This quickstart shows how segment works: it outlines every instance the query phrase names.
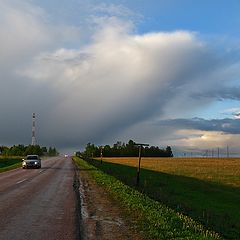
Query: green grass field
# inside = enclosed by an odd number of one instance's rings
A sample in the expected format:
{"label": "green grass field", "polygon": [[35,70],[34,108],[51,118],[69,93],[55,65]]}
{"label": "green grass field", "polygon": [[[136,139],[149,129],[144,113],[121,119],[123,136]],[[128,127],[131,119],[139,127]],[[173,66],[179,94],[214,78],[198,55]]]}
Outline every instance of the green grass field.
{"label": "green grass field", "polygon": [[0,172],[2,172],[10,170],[21,166],[21,162],[22,162],[21,158],[17,157],[11,157],[13,158],[9,157],[5,158],[6,157],[0,157]]}
{"label": "green grass field", "polygon": [[[178,212],[189,216],[196,221],[221,234],[224,239],[240,239],[240,163],[240,159],[200,159],[188,158],[184,159],[174,158],[165,159],[153,158],[142,158],[142,167],[140,177],[140,185],[137,189],[151,198],[156,200],[164,204]],[[98,160],[91,161],[94,165],[105,172],[114,176],[129,186],[136,188],[136,172],[137,158],[112,158],[104,160],[102,166]]]}

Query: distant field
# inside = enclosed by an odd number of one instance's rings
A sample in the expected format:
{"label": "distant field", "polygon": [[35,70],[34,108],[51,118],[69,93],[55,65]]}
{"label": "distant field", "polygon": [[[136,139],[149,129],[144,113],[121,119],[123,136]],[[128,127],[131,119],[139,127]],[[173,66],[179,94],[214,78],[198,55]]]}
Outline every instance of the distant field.
{"label": "distant field", "polygon": [[21,158],[17,157],[10,157],[4,158],[6,157],[0,157],[0,172],[2,172],[16,168],[21,166]]}
{"label": "distant field", "polygon": [[[146,169],[183,176],[192,177],[202,180],[224,184],[233,186],[240,187],[240,158],[141,158],[141,167]],[[138,158],[104,158],[104,161],[114,163],[123,164],[136,167],[138,163]]]}
{"label": "distant field", "polygon": [[[206,226],[215,231],[220,233],[225,239],[240,239],[240,159],[238,158],[142,158],[139,190],[154,199],[159,201],[176,210],[190,216],[194,219],[202,223]],[[98,161],[92,163],[109,174],[113,175],[130,186],[135,187],[136,177],[136,167],[138,163],[138,158],[104,158],[102,166]]]}

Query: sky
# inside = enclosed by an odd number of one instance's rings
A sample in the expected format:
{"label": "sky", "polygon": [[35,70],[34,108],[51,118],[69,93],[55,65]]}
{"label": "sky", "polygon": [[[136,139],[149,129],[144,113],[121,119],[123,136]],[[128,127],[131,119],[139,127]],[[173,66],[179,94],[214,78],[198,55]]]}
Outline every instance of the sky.
{"label": "sky", "polygon": [[89,142],[99,145],[112,144],[118,141],[127,142],[131,139],[137,142],[142,142],[164,148],[169,144],[176,155],[213,153],[220,149],[222,156],[226,153],[227,146],[232,156],[240,153],[240,37],[240,0],[167,0],[58,0],[0,0],[0,145],[31,144],[32,112],[36,113],[36,141],[42,146],[55,146],[61,151],[80,151]]}

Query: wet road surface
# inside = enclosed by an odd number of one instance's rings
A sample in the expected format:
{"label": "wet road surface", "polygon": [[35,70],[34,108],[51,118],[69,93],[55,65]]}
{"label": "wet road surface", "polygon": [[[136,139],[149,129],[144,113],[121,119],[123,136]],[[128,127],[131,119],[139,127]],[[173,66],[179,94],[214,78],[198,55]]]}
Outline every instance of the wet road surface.
{"label": "wet road surface", "polygon": [[39,240],[46,239],[50,240],[52,239],[65,240],[79,239],[79,229],[78,222],[76,218],[76,196],[73,188],[74,176],[74,166],[70,158],[57,157],[47,160],[42,160],[42,169],[16,169],[4,173],[0,173],[0,240],[26,240],[30,239]]}

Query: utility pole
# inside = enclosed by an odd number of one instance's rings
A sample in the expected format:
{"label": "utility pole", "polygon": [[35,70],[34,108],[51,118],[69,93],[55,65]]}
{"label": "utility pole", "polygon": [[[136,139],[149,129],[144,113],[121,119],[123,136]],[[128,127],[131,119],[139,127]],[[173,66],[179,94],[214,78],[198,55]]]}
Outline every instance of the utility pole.
{"label": "utility pole", "polygon": [[227,158],[229,158],[229,146],[227,146]]}
{"label": "utility pole", "polygon": [[220,150],[218,146],[218,159],[220,156]]}
{"label": "utility pole", "polygon": [[32,144],[31,145],[35,146],[36,144],[35,128],[35,113],[33,113],[32,116]]}
{"label": "utility pole", "polygon": [[136,185],[139,186],[140,176],[141,162],[141,156],[142,148],[145,146],[149,146],[149,144],[147,144],[135,143],[135,146],[136,144],[139,148],[139,158],[138,165],[137,174]]}
{"label": "utility pole", "polygon": [[206,158],[208,158],[208,150],[206,150]]}
{"label": "utility pole", "polygon": [[103,147],[101,145],[100,150],[101,163],[102,165],[103,152]]}

